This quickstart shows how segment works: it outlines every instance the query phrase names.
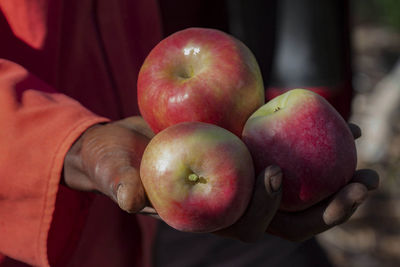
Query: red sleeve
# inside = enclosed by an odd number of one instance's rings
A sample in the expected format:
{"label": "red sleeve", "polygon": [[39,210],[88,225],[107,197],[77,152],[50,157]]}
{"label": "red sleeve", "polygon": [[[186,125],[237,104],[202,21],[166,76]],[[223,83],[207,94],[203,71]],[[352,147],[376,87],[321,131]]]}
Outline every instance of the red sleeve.
{"label": "red sleeve", "polygon": [[84,220],[89,201],[88,194],[72,191],[58,185],[62,171],[64,157],[69,148],[85,129],[96,123],[107,121],[107,119],[97,116],[86,109],[77,102],[66,96],[55,92],[20,66],[9,61],[0,59],[0,240],[0,253],[12,258],[37,266],[49,266],[49,257],[52,263],[68,256],[64,253],[72,247],[79,234],[80,225]]}

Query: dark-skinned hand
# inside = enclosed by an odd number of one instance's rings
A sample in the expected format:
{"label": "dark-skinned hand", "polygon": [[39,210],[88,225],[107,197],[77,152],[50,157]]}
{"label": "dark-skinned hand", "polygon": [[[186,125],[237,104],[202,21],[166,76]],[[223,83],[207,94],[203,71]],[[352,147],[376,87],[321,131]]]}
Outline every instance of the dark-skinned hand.
{"label": "dark-skinned hand", "polygon": [[[277,210],[280,204],[281,190],[277,192],[272,189],[280,187],[284,175],[278,166],[268,166],[264,172],[257,177],[256,185],[251,203],[243,216],[232,226],[216,233],[248,242],[256,241],[262,238],[265,232],[293,241],[304,241],[339,224],[346,222],[356,210],[359,205],[368,197],[368,191],[376,189],[379,184],[379,176],[375,171],[368,169],[359,170],[355,172],[351,181],[338,192],[331,197],[301,212],[284,212]],[[361,131],[359,127],[353,124],[348,124],[351,130],[355,139],[361,137]]]}
{"label": "dark-skinned hand", "polygon": [[141,158],[144,150],[150,140],[154,135],[144,120],[140,117],[130,117],[125,119],[111,123],[95,125],[84,132],[76,142],[72,146],[66,156],[64,162],[64,167],[62,183],[73,189],[83,191],[92,191],[99,192],[109,197],[118,204],[120,208],[128,212],[133,213],[138,212],[145,207],[147,200],[145,192],[140,179],[139,172]]}
{"label": "dark-skinned hand", "polygon": [[[153,208],[146,206],[147,198],[139,177],[140,159],[147,144],[154,135],[144,120],[140,117],[131,117],[120,121],[91,127],[75,142],[66,156],[64,164],[64,183],[72,189],[87,191],[96,191],[107,195],[119,205],[122,210],[134,213],[138,212],[159,218],[156,212]],[[366,199],[369,190],[377,189],[379,181],[378,175],[372,170],[362,170],[356,171],[351,182],[333,196],[304,211],[293,213],[278,211],[280,203],[282,190],[281,186],[283,177],[281,169],[277,166],[269,166],[257,177],[252,198],[246,211],[236,223],[229,227],[215,232],[215,234],[241,240],[245,242],[252,242],[261,238],[267,232],[289,240],[302,241],[348,220],[355,210]],[[350,128],[356,139],[361,135],[360,129],[351,123]]]}

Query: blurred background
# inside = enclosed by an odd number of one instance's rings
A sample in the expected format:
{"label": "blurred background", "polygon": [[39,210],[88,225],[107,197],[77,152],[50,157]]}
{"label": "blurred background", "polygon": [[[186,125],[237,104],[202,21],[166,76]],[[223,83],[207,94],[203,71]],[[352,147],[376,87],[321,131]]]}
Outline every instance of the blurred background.
{"label": "blurred background", "polygon": [[[329,87],[321,89],[325,92],[344,89],[339,99],[328,95],[339,111],[347,117],[350,101],[352,109],[350,120],[361,127],[363,134],[357,142],[358,158],[358,168],[370,168],[379,172],[381,179],[380,187],[357,211],[350,221],[317,237],[335,266],[344,267],[382,267],[400,266],[400,0],[344,0],[340,1],[296,0],[259,1],[255,0],[231,0],[221,1],[204,0],[185,5],[189,10],[185,15],[169,9],[160,0],[165,19],[164,32],[170,34],[178,29],[187,27],[187,21],[196,26],[217,28],[230,32],[245,43],[255,54],[262,70],[265,84],[268,88],[267,93],[305,85],[318,86],[322,84]],[[354,98],[344,92],[349,92],[351,87],[351,82],[354,89]],[[212,2],[213,9],[201,8]],[[347,30],[343,31],[350,24],[350,41]],[[230,17],[228,24],[222,17]],[[174,0],[178,6],[183,0]],[[350,43],[351,53],[346,52]],[[347,69],[350,64],[353,70]]]}
{"label": "blurred background", "polygon": [[380,189],[373,193],[366,203],[362,205],[350,221],[319,236],[318,239],[336,266],[347,267],[400,266],[400,0],[352,0],[351,7],[353,60],[353,84],[356,94],[353,101],[351,121],[359,125],[363,131],[363,136],[357,142],[359,161],[359,168],[372,168],[379,172],[381,179]]}
{"label": "blurred background", "polygon": [[[382,267],[400,266],[400,0],[337,0],[329,1],[307,0],[287,0],[265,1],[257,0],[195,1],[188,5],[182,0],[160,0],[165,22],[163,32],[167,35],[191,25],[216,28],[230,32],[245,43],[254,52],[262,70],[268,99],[272,97],[275,89],[280,93],[289,88],[306,86],[329,93],[326,95],[345,118],[350,113],[348,108],[351,101],[352,112],[349,120],[361,126],[363,134],[357,142],[358,158],[358,168],[370,168],[379,172],[381,179],[380,188],[360,207],[350,221],[317,237],[335,266],[342,267]],[[163,3],[174,1],[177,6],[183,4],[189,11],[183,14]],[[354,98],[345,92],[350,92],[351,82],[354,89]],[[341,97],[337,98],[329,92],[336,91]],[[350,34],[346,31],[350,24]],[[347,52],[350,44],[351,53]],[[207,6],[215,7],[210,10]],[[352,70],[347,69],[351,64]],[[222,18],[229,17],[229,21]]]}

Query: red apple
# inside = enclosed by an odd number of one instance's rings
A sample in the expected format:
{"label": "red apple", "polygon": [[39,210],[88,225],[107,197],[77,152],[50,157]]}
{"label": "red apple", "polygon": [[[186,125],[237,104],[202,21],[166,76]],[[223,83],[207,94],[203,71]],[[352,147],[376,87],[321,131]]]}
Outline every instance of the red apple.
{"label": "red apple", "polygon": [[178,230],[193,232],[210,232],[230,226],[243,214],[250,200],[254,182],[254,169],[250,153],[243,142],[236,136],[223,128],[210,124],[198,122],[185,122],[170,127],[162,131],[153,138],[146,148],[141,161],[140,173],[144,188],[150,201],[162,219],[168,224]]}
{"label": "red apple", "polygon": [[301,89],[295,89],[276,97],[256,111],[245,124],[242,138],[248,147],[253,157],[256,173],[260,171],[269,165],[275,164],[281,167],[283,171],[283,195],[280,209],[287,211],[297,211],[305,209],[333,194],[350,181],[355,170],[357,158],[355,144],[352,134],[347,124],[339,114],[324,98],[313,92]]}
{"label": "red apple", "polygon": [[215,124],[229,130],[239,136],[248,117],[264,103],[264,90],[261,73],[255,58],[251,52],[243,43],[231,36],[218,30],[199,28],[190,28],[173,34],[160,42],[150,53],[144,62],[138,77],[138,102],[141,114],[155,133],[179,122],[192,121],[199,121]]}

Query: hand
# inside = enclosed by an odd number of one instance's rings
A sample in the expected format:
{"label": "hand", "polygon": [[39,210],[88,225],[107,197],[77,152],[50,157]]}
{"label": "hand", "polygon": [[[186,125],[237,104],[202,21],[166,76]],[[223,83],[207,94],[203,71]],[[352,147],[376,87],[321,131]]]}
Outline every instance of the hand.
{"label": "hand", "polygon": [[130,117],[122,120],[102,125],[96,125],[86,130],[76,142],[72,146],[65,157],[62,183],[71,188],[76,190],[87,191],[96,191],[104,194],[108,196],[118,204],[120,208],[128,212],[137,212],[141,210],[145,207],[147,200],[145,192],[140,179],[139,172],[141,158],[144,150],[150,140],[154,135],[144,120],[140,117]]}
{"label": "hand", "polygon": [[[325,231],[348,220],[360,204],[364,202],[368,195],[368,191],[376,189],[379,184],[379,176],[375,171],[367,169],[356,171],[351,181],[332,197],[310,208],[300,212],[278,212],[269,225],[267,232],[292,241],[303,241],[317,234]],[[361,136],[361,131],[359,127],[353,124],[349,125],[355,139]]]}
{"label": "hand", "polygon": [[[254,194],[247,210],[243,216],[232,226],[215,233],[246,242],[254,242],[261,238],[265,232],[273,234],[292,241],[302,241],[331,228],[348,220],[358,207],[366,198],[369,190],[373,190],[377,188],[379,183],[379,177],[375,171],[371,170],[362,170],[356,171],[351,182],[343,188],[332,197],[306,210],[299,212],[286,212],[278,211],[281,197],[281,191],[282,173],[279,167],[275,166],[269,166],[257,179]],[[353,124],[349,125],[355,139],[361,136],[361,131],[359,127]]]}
{"label": "hand", "polygon": [[269,166],[258,176],[256,180],[254,192],[247,209],[240,219],[230,227],[214,232],[215,234],[239,240],[245,242],[254,242],[262,238],[276,213],[280,205],[282,194],[282,170],[277,166]]}

